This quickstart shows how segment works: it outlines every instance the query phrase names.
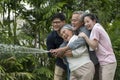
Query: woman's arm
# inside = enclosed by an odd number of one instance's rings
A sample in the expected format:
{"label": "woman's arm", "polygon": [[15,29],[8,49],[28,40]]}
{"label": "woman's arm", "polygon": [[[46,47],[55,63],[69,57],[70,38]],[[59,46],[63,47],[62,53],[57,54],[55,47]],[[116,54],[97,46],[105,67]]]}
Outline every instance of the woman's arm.
{"label": "woman's arm", "polygon": [[95,50],[96,49],[98,45],[98,41],[96,39],[92,40],[91,41],[85,33],[81,32],[78,36],[83,37],[91,48]]}

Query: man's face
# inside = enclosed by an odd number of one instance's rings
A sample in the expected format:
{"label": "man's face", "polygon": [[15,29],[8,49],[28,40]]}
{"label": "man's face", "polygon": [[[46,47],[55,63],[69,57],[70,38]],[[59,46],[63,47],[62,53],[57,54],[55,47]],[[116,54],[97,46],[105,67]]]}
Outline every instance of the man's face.
{"label": "man's face", "polygon": [[65,23],[65,21],[61,21],[59,18],[55,18],[52,22],[53,29],[56,31],[59,31],[62,26],[63,28],[63,26]]}
{"label": "man's face", "polygon": [[82,25],[84,23],[80,22],[80,15],[78,14],[73,14],[72,16],[71,23],[73,27],[74,31],[75,30],[79,29]]}

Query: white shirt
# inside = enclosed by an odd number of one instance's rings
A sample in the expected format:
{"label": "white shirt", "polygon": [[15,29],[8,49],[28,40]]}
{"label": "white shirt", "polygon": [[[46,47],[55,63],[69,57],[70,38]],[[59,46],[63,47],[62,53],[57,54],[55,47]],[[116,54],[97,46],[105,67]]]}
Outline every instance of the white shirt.
{"label": "white shirt", "polygon": [[[85,44],[84,46],[82,46],[74,50],[72,50],[72,53],[73,57],[67,57],[67,58],[69,65],[70,71],[74,71],[75,70],[81,66],[89,62],[91,62],[90,58],[89,57],[88,49],[87,48]],[[75,35],[74,34],[68,43],[69,44],[78,38],[79,37]]]}

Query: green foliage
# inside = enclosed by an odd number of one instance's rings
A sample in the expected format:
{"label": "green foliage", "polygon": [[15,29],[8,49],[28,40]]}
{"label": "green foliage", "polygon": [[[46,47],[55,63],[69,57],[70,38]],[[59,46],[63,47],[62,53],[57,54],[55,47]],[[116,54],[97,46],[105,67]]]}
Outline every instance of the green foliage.
{"label": "green foliage", "polygon": [[[64,12],[64,15],[65,13],[67,20],[66,18],[67,23],[70,23],[70,20],[72,12],[76,10],[81,10],[85,11],[88,10],[91,12],[96,14],[99,18],[101,23],[107,31],[111,39],[115,54],[117,59],[118,65],[116,73],[115,80],[120,80],[120,74],[119,76],[120,71],[119,66],[120,68],[120,46],[119,41],[120,43],[120,36],[119,38],[120,32],[120,5],[120,0],[0,0],[0,12],[2,16],[0,23],[0,43],[21,45],[29,47],[35,47],[39,48],[46,49],[46,45],[45,43],[47,35],[51,30],[51,17],[54,13],[59,12]],[[35,54],[37,55],[27,54],[14,54],[16,55],[10,54],[0,54],[0,79],[5,80],[42,80],[40,79],[49,80],[53,80],[53,75],[54,69],[55,59],[48,58],[47,55],[43,55]],[[32,9],[26,9],[26,8],[22,3],[21,5],[21,1],[25,2],[25,3],[29,4]],[[22,27],[18,27],[17,19],[18,20],[24,20]],[[15,16],[10,15],[10,12],[13,12]],[[18,33],[16,32],[21,31]],[[112,25],[109,24],[112,23]],[[10,18],[13,17],[12,19]]]}
{"label": "green foliage", "polygon": [[43,55],[37,54],[36,55],[30,54],[23,54],[21,53],[20,55],[4,54],[0,54],[1,58],[0,59],[0,70],[1,74],[0,75],[0,79],[4,80],[8,80],[6,79],[11,80],[34,80],[38,79],[39,80],[43,79],[47,80],[51,80],[53,76],[53,70],[50,69],[46,66],[51,66],[53,65],[48,62],[51,62],[47,60],[47,57],[44,57],[47,55]]}
{"label": "green foliage", "polygon": [[120,33],[120,28],[119,24],[120,26],[120,21],[115,20],[115,21],[112,22],[110,26],[110,23],[107,28],[108,33],[109,33],[113,46],[114,49],[118,51],[119,49],[120,51],[120,43],[119,45],[120,39],[120,35],[119,37]]}
{"label": "green foliage", "polygon": [[48,80],[52,80],[53,76],[53,72],[49,69],[46,67],[41,67],[40,69],[36,69],[34,72],[35,74],[35,79],[43,80],[42,79]]}
{"label": "green foliage", "polygon": [[120,26],[120,21],[116,20],[111,23],[109,24],[108,25],[106,29],[109,35],[112,42],[113,47],[117,60],[117,68],[115,78],[115,80],[119,80],[120,78],[120,74],[119,76],[120,71],[119,66],[120,68],[120,43],[119,45],[120,39],[120,35],[119,37],[120,33],[120,28],[119,24]]}

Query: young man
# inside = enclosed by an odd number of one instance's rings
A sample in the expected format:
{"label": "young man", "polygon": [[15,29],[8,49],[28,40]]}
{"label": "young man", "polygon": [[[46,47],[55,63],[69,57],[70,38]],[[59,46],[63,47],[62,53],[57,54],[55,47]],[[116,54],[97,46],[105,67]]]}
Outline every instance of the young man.
{"label": "young man", "polygon": [[[48,35],[46,43],[47,45],[47,50],[55,49],[59,47],[61,44],[62,42],[63,44],[63,39],[61,38],[59,32],[60,34],[59,30],[60,32],[60,28],[64,27],[62,26],[65,25],[65,17],[63,13],[57,13],[55,14],[54,14],[51,21],[52,21],[52,23],[53,31]],[[54,76],[54,80],[64,80],[64,74],[66,69],[66,65],[64,64],[62,59],[58,57],[54,56],[54,54],[48,53],[49,56],[56,57],[56,62]]]}

